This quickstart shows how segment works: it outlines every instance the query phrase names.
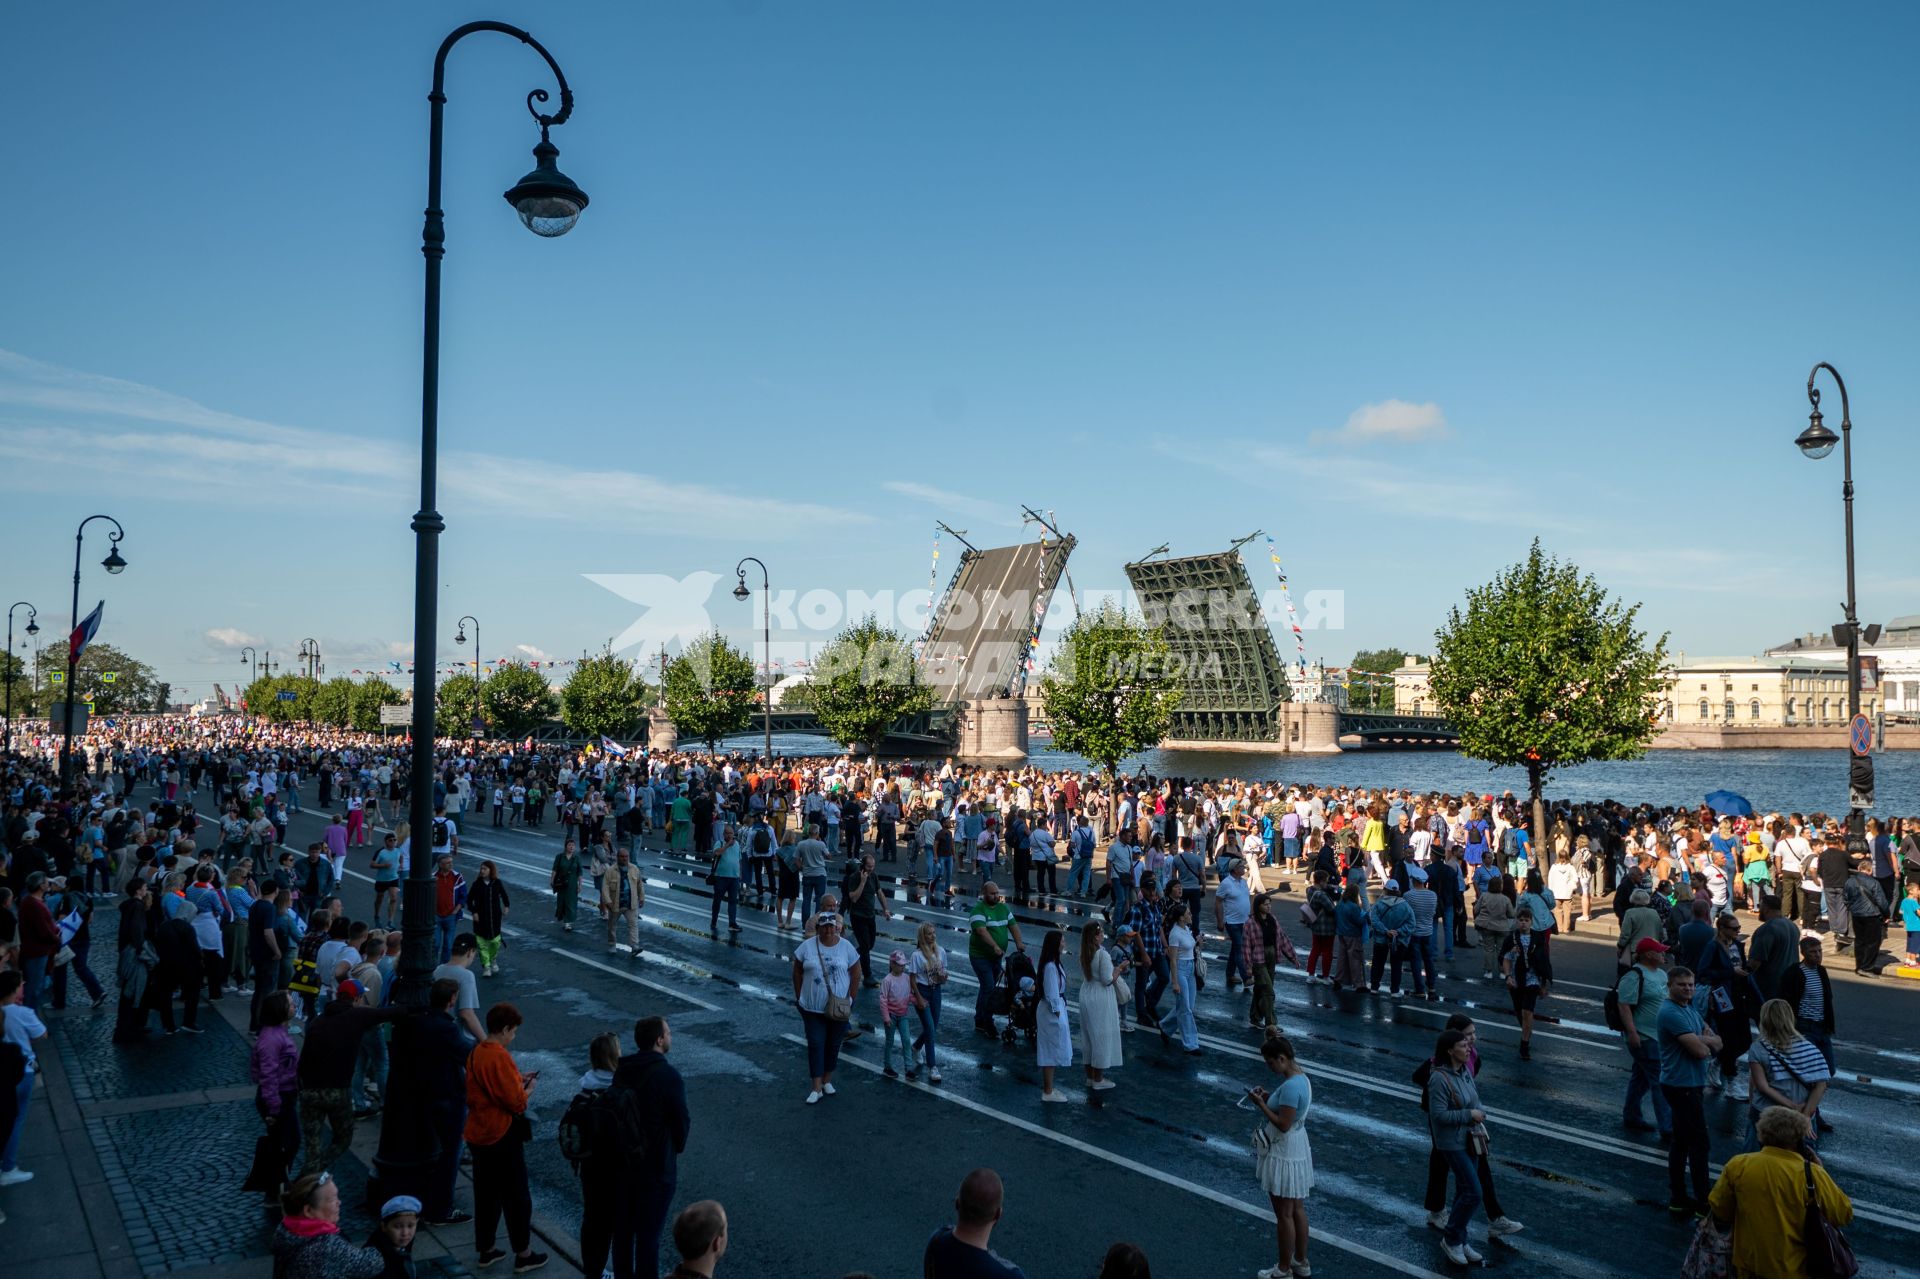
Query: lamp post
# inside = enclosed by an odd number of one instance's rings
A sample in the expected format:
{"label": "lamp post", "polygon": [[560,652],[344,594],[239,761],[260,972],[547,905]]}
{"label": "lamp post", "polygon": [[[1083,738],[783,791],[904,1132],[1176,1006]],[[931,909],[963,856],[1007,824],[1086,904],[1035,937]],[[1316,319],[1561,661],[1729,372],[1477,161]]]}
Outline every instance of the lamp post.
{"label": "lamp post", "polygon": [[250,646],[242,646],[242,660],[243,666],[249,669],[252,678],[257,678],[259,665],[257,650]]}
{"label": "lamp post", "polygon": [[307,665],[307,678],[317,679],[320,669],[320,648],[317,640],[310,637],[303,640],[297,657]]}
{"label": "lamp post", "polygon": [[[481,636],[480,623],[471,615],[465,615],[459,621],[455,642],[462,645],[466,644],[465,627],[466,623],[472,622],[474,630],[474,653],[473,662],[474,696],[475,700],[474,719],[484,722],[481,706],[480,693]],[[475,734],[470,725],[470,736]]]}
{"label": "lamp post", "polygon": [[[1860,712],[1861,689],[1859,663],[1861,629],[1857,616],[1855,580],[1854,517],[1854,486],[1851,467],[1850,411],[1845,383],[1833,365],[1823,361],[1812,367],[1807,382],[1807,395],[1811,408],[1809,424],[1794,441],[1807,458],[1819,460],[1831,453],[1836,443],[1842,447],[1846,580],[1843,623],[1835,628],[1835,639],[1843,644],[1846,652],[1849,727]],[[1850,797],[1847,828],[1848,855],[1866,850],[1863,809],[1852,801],[1856,792],[1872,790],[1872,768],[1870,756],[1850,760]],[[1838,385],[1842,401],[1841,433],[1837,436],[1824,425],[1816,379],[1824,369]],[[1880,626],[1867,627],[1869,644],[1878,640]]]}
{"label": "lamp post", "polygon": [[737,583],[732,593],[737,600],[744,602],[751,596],[746,582],[745,565],[751,563],[761,567],[763,578],[763,661],[766,671],[766,682],[763,700],[763,728],[765,757],[770,762],[772,758],[770,718],[771,714],[772,668],[770,637],[770,581],[765,564],[757,558],[749,556],[742,559],[736,566]]}
{"label": "lamp post", "polygon": [[126,561],[120,556],[118,545],[124,536],[124,530],[117,520],[108,515],[96,514],[82,520],[76,531],[76,547],[72,597],[72,627],[69,634],[66,677],[64,694],[63,739],[60,763],[60,776],[63,790],[69,782],[71,775],[75,677],[78,653],[75,642],[79,628],[78,609],[83,539],[86,526],[96,520],[103,520],[113,525],[109,554],[101,563],[110,575],[118,575],[126,566]]}
{"label": "lamp post", "polygon": [[[570,87],[552,55],[525,30],[490,20],[458,26],[443,40],[435,56],[431,86],[427,194],[422,250],[425,261],[423,322],[420,505],[410,524],[416,536],[414,670],[409,815],[414,848],[402,892],[403,945],[393,1002],[418,1013],[427,1010],[434,959],[434,860],[429,854],[434,804],[435,674],[437,641],[438,539],[445,522],[436,508],[441,263],[446,249],[441,198],[446,62],[455,44],[475,32],[497,32],[522,41],[542,57],[558,84],[559,110],[549,116],[534,107],[550,99],[546,88],[530,92],[526,106],[541,130],[534,152],[537,166],[504,194],[525,225],[540,237],[558,237],[573,227],[588,197],[555,167],[558,151],[550,142],[549,129],[568,120],[574,106]],[[412,1106],[387,1105],[374,1169],[379,1185],[416,1191],[423,1186],[439,1143],[417,1082],[411,1080]],[[405,1059],[402,1042],[411,1036],[410,1026],[396,1026],[395,1062]]]}
{"label": "lamp post", "polygon": [[40,629],[37,625],[37,608],[27,601],[19,601],[10,606],[8,617],[8,634],[5,661],[5,751],[11,752],[12,704],[12,690],[14,682],[13,627],[15,610],[22,606],[29,607],[30,614],[25,634],[30,637],[37,635]]}

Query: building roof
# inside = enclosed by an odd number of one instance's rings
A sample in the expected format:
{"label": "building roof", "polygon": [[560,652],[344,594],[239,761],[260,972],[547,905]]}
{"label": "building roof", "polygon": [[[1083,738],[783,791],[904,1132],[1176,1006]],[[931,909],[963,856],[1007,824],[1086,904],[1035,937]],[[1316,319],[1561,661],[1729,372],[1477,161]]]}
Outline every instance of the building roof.
{"label": "building roof", "polygon": [[[1891,650],[1920,649],[1920,614],[1897,617],[1884,624],[1879,643],[1871,645],[1862,644],[1862,652],[1877,653]],[[1767,655],[1814,650],[1838,651],[1840,646],[1835,644],[1830,631],[1808,633],[1767,649]]]}

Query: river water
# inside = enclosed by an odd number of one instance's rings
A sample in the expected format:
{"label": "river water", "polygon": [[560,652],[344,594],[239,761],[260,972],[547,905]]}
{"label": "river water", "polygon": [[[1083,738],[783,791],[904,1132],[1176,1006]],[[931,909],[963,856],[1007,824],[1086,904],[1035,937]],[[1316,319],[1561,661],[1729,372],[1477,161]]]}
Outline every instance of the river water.
{"label": "river water", "polygon": [[[1556,772],[1548,779],[1547,796],[1575,800],[1615,799],[1630,804],[1697,805],[1709,791],[1727,789],[1747,797],[1758,810],[1843,813],[1847,807],[1847,757],[1843,749],[1783,750],[1653,750],[1640,760],[1594,762]],[[1154,750],[1124,760],[1121,771],[1130,774],[1141,767],[1153,775],[1404,788],[1425,791],[1525,794],[1527,781],[1524,768],[1493,769],[1450,750],[1348,750],[1336,755],[1259,755],[1236,752]],[[1920,751],[1892,751],[1876,756],[1876,813],[1883,816],[1920,815]],[[1031,763],[1046,770],[1087,770],[1083,757],[1051,749],[1044,739],[1035,739]],[[784,754],[837,754],[840,749],[828,739],[803,735],[775,735],[775,749]],[[744,735],[725,744],[730,749],[752,749],[761,739]]]}

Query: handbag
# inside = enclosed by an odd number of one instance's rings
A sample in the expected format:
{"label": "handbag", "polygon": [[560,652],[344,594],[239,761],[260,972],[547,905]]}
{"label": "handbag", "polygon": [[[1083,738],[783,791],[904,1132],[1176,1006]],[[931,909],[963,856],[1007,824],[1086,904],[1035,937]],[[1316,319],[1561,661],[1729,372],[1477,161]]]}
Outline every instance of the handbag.
{"label": "handbag", "polygon": [[1723,1231],[1709,1214],[1699,1222],[1680,1271],[1681,1279],[1727,1279],[1731,1274],[1731,1253],[1732,1235],[1730,1230]]}
{"label": "handbag", "polygon": [[70,945],[63,945],[52,959],[52,966],[57,968],[65,965],[74,959],[75,953]]}
{"label": "handbag", "polygon": [[1486,1159],[1490,1144],[1488,1131],[1483,1124],[1475,1124],[1466,1132],[1466,1147],[1478,1159]]}
{"label": "handbag", "polygon": [[532,1142],[533,1137],[532,1121],[524,1111],[512,1116],[510,1122],[507,1136],[522,1143]]}
{"label": "handbag", "polygon": [[1850,1279],[1859,1272],[1860,1267],[1853,1250],[1843,1231],[1829,1220],[1820,1205],[1812,1172],[1812,1161],[1802,1159],[1807,1197],[1805,1229],[1803,1233],[1807,1258],[1807,1273],[1817,1279]]}
{"label": "handbag", "polygon": [[828,990],[823,1013],[829,1021],[843,1023],[850,1021],[852,1005],[851,995],[836,995],[832,993],[828,977],[824,952],[815,938],[816,958],[821,970],[823,986]]}
{"label": "handbag", "polygon": [[[242,1192],[278,1193],[285,1180],[285,1163],[280,1153],[279,1140],[271,1133],[265,1133],[256,1139],[252,1163],[246,1178],[241,1187]],[[290,1104],[283,1100],[282,1104]]]}

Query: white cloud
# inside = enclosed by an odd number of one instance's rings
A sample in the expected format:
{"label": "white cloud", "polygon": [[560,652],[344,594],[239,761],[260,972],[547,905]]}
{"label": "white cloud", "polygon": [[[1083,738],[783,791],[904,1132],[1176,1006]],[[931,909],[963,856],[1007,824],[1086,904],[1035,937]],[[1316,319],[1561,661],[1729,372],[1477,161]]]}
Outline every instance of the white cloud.
{"label": "white cloud", "polygon": [[1446,437],[1449,430],[1444,414],[1436,402],[1416,404],[1397,399],[1390,399],[1382,402],[1363,405],[1352,413],[1343,427],[1336,431],[1315,433],[1315,441],[1363,444],[1382,440],[1398,443],[1409,443]]}
{"label": "white cloud", "polygon": [[550,654],[536,646],[528,644],[519,644],[515,646],[515,650],[533,661],[546,662],[553,660]]}
{"label": "white cloud", "polygon": [[208,629],[203,637],[211,647],[236,648],[244,646],[260,646],[263,642],[261,637],[239,629],[230,627]]}
{"label": "white cloud", "polygon": [[1007,527],[1020,527],[1020,522],[1005,504],[947,490],[915,481],[890,480],[882,483],[881,487],[887,491],[930,504],[961,517]]}
{"label": "white cloud", "polygon": [[[65,369],[0,349],[0,459],[62,467],[84,455],[90,477],[112,472],[137,477],[146,489],[156,480],[204,483],[211,474],[261,469],[300,484],[304,493],[408,501],[418,466],[417,451],[391,441],[257,421],[213,410],[191,400],[136,383]],[[478,506],[489,516],[507,515],[593,526],[681,532],[693,518],[713,527],[765,528],[769,522],[841,527],[872,522],[864,512],[680,482],[641,472],[587,468],[501,455],[443,452],[439,478],[451,504]],[[243,485],[230,492],[236,500],[278,504],[284,500],[284,485]]]}

